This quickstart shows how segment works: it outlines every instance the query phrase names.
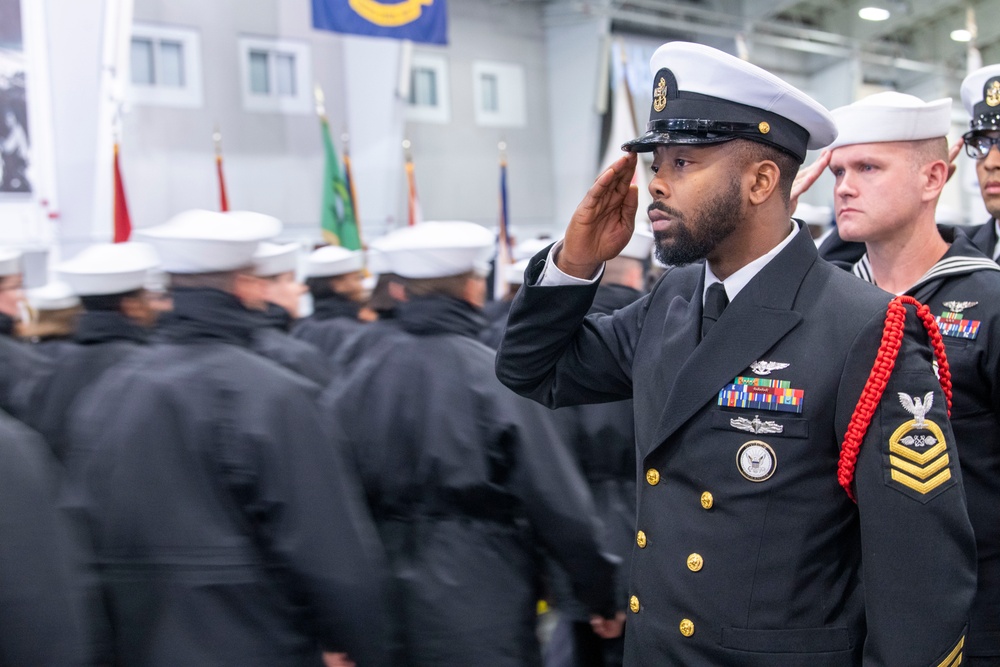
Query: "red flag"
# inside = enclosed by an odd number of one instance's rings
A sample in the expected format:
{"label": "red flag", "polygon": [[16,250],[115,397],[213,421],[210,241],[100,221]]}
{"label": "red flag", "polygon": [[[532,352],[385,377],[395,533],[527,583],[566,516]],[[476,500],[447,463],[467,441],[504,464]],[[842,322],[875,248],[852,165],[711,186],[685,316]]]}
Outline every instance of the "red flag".
{"label": "red flag", "polygon": [[119,161],[119,145],[115,142],[114,147],[114,233],[113,242],[118,243],[129,241],[132,229],[121,173]]}
{"label": "red flag", "polygon": [[221,153],[216,154],[217,173],[219,182],[220,194],[220,211],[225,212],[229,210],[226,188],[223,171],[222,157]]}

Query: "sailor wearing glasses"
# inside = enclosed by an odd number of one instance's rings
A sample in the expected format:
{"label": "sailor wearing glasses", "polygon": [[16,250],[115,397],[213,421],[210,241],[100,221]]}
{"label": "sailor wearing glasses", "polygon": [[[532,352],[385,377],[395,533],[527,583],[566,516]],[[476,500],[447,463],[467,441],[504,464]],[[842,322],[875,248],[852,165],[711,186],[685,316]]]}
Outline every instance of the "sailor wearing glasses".
{"label": "sailor wearing glasses", "polygon": [[967,155],[976,160],[976,170],[984,203],[992,219],[985,224],[970,230],[973,244],[982,252],[995,260],[1000,256],[1000,245],[998,239],[1000,226],[1000,148],[1000,64],[994,64],[975,71],[964,80],[961,89],[961,95],[964,106],[971,116],[970,131],[963,136]]}

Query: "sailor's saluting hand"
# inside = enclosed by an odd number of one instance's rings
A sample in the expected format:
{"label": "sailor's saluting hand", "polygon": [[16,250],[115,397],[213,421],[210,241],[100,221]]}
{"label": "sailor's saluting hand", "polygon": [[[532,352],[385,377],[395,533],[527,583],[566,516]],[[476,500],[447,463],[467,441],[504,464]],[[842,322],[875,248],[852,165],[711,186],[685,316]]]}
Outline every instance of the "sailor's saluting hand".
{"label": "sailor's saluting hand", "polygon": [[628,243],[632,236],[638,203],[638,189],[631,184],[637,162],[637,153],[631,152],[616,161],[598,177],[574,212],[564,238],[563,246],[556,259],[557,268],[569,275],[587,279],[592,278],[602,263],[617,256]]}

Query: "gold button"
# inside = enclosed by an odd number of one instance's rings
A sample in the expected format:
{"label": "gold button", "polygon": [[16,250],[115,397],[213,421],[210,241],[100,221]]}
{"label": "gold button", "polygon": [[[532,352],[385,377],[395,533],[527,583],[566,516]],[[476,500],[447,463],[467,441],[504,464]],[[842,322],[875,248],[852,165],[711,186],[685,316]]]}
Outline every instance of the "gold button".
{"label": "gold button", "polygon": [[697,572],[701,570],[703,566],[703,559],[700,555],[696,553],[692,553],[687,560],[687,565],[690,570],[694,572]]}
{"label": "gold button", "polygon": [[632,595],[629,602],[630,610],[634,613],[638,613],[640,609],[640,605],[637,596]]}
{"label": "gold button", "polygon": [[683,636],[688,637],[692,636],[695,630],[693,622],[689,619],[684,618],[680,623],[679,628],[680,632]]}
{"label": "gold button", "polygon": [[646,471],[646,478],[647,482],[651,485],[657,485],[660,479],[660,474],[655,468],[651,468]]}
{"label": "gold button", "polygon": [[770,124],[765,121],[761,121],[758,126],[760,133],[765,134],[769,133],[770,129]]}
{"label": "gold button", "polygon": [[707,510],[712,508],[714,503],[714,499],[712,493],[705,491],[701,496],[701,504],[703,508]]}
{"label": "gold button", "polygon": [[637,532],[636,541],[640,548],[645,548],[647,544],[646,534],[641,530]]}

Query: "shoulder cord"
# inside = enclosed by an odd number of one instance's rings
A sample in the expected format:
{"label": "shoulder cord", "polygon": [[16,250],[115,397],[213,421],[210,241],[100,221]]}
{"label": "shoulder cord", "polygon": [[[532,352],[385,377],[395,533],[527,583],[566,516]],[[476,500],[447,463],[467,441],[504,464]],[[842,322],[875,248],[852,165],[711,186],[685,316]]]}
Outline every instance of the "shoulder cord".
{"label": "shoulder cord", "polygon": [[946,399],[949,418],[952,404],[952,381],[944,345],[937,323],[929,308],[912,297],[903,295],[896,297],[889,302],[881,343],[875,362],[860,398],[855,408],[842,445],[838,467],[838,480],[852,501],[857,502],[852,486],[857,459],[861,444],[893,370],[902,341],[907,310],[904,304],[915,306],[926,330],[938,364],[937,374]]}

